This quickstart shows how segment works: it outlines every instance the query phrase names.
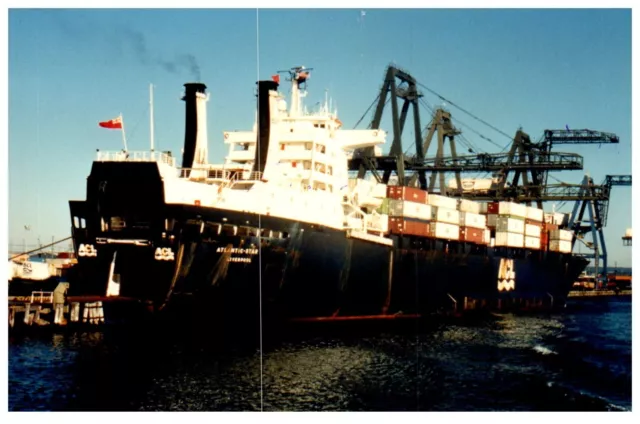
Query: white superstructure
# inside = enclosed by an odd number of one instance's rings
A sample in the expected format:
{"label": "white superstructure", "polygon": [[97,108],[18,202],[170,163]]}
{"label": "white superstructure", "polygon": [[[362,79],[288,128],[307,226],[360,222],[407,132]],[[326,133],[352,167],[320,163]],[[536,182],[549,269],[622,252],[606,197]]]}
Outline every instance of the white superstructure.
{"label": "white superstructure", "polygon": [[270,127],[266,161],[262,172],[256,171],[256,148],[258,141],[259,115],[251,131],[223,132],[223,140],[229,149],[223,163],[210,165],[207,160],[206,107],[208,95],[197,93],[196,104],[198,122],[194,160],[189,173],[176,167],[175,160],[165,154],[143,152],[113,153],[99,152],[97,161],[156,161],[165,185],[165,203],[186,204],[263,214],[314,223],[338,229],[347,228],[364,231],[380,221],[362,212],[355,191],[349,188],[348,159],[356,148],[380,146],[385,143],[386,132],[382,130],[344,130],[335,109],[331,109],[327,101],[315,111],[308,111],[303,104],[309,70],[298,66],[290,71],[291,90],[289,106],[284,94],[276,90],[269,90]]}

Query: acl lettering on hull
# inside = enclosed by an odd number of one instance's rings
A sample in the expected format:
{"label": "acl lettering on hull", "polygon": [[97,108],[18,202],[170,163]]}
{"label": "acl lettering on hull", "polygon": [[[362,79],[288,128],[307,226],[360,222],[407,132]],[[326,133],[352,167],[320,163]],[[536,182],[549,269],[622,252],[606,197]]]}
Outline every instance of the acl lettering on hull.
{"label": "acl lettering on hull", "polygon": [[227,253],[245,255],[257,255],[258,253],[258,249],[252,248],[238,248],[222,247],[218,247],[216,251],[218,253]]}
{"label": "acl lettering on hull", "polygon": [[511,291],[515,289],[515,281],[516,277],[513,259],[502,258],[500,262],[498,278],[498,291]]}

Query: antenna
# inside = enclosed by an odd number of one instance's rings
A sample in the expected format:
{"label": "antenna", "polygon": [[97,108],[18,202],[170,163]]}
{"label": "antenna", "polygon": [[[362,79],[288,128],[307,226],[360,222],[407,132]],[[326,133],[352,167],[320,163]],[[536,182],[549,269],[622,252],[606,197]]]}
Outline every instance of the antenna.
{"label": "antenna", "polygon": [[150,83],[149,87],[150,95],[150,148],[151,152],[154,152],[154,128],[153,101],[153,84]]}

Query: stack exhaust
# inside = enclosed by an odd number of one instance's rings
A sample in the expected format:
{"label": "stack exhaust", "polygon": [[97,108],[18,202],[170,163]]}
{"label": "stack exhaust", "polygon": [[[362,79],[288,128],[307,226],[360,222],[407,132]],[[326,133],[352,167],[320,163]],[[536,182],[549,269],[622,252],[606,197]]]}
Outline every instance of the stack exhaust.
{"label": "stack exhaust", "polygon": [[270,96],[269,92],[273,90],[277,90],[279,84],[274,80],[257,81],[258,89],[258,93],[257,106],[258,110],[257,141],[253,171],[263,173],[265,168],[269,146],[271,116],[270,103]]}
{"label": "stack exhaust", "polygon": [[185,119],[185,137],[183,151],[182,168],[186,169],[183,176],[188,177],[190,173],[189,168],[197,168],[208,163],[207,156],[207,146],[208,144],[206,119],[207,121],[206,104],[208,97],[205,91],[207,86],[202,83],[184,83],[185,93],[182,99],[185,103],[186,118]]}

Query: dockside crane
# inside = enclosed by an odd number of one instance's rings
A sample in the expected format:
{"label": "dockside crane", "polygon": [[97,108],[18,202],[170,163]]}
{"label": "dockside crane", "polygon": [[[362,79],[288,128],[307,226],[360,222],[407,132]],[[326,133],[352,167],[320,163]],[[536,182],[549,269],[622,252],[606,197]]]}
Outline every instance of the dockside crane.
{"label": "dockside crane", "polygon": [[[616,185],[631,185],[631,175],[608,175],[602,184],[596,185],[587,176],[581,184],[548,184],[548,171],[583,170],[583,158],[580,154],[553,152],[553,146],[575,144],[619,144],[619,137],[615,134],[587,129],[546,129],[540,141],[534,143],[528,134],[518,128],[507,153],[477,153],[470,155],[457,155],[456,138],[462,133],[453,124],[451,113],[443,108],[432,110],[432,118],[426,128],[426,135],[423,142],[421,136],[419,106],[422,93],[418,91],[418,85],[430,91],[444,100],[448,100],[420,83],[406,71],[390,65],[387,69],[379,95],[369,109],[378,102],[369,129],[379,129],[385,105],[391,102],[393,141],[388,155],[376,156],[373,148],[356,149],[349,163],[349,170],[358,172],[358,177],[363,178],[367,172],[371,172],[378,182],[388,183],[392,172],[396,173],[399,185],[419,187],[428,191],[481,201],[509,200],[521,203],[535,203],[542,209],[542,202],[576,201],[570,226],[579,236],[592,232],[595,258],[601,256],[606,261],[606,251],[602,230],[606,223],[611,188]],[[492,172],[495,178],[490,187],[480,190],[464,188],[460,173],[468,172]],[[413,107],[415,155],[407,154],[402,148],[402,134],[410,108]],[[455,187],[445,187],[445,173],[455,173]],[[436,145],[435,156],[428,156],[429,149]],[[590,221],[583,220],[585,211],[589,212]],[[600,254],[596,232],[600,232]],[[445,155],[445,148],[448,144],[450,155]],[[465,112],[485,124],[490,125],[460,108]],[[397,104],[403,100],[402,108]],[[426,173],[430,174],[427,182]]]}
{"label": "dockside crane", "polygon": [[[600,258],[603,262],[603,274],[606,283],[608,266],[606,245],[603,231],[607,221],[609,197],[613,186],[632,186],[632,175],[607,175],[601,185],[594,185],[592,178],[585,176],[581,185],[580,193],[582,198],[576,201],[569,219],[568,228],[573,231],[576,236],[573,241],[573,246],[578,239],[593,252],[582,256],[593,259],[597,275]],[[585,242],[584,238],[586,234],[591,234],[592,242]],[[587,211],[587,217],[584,216]]]}

